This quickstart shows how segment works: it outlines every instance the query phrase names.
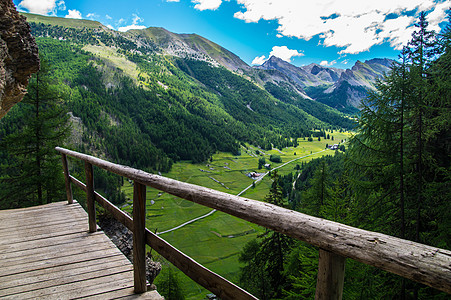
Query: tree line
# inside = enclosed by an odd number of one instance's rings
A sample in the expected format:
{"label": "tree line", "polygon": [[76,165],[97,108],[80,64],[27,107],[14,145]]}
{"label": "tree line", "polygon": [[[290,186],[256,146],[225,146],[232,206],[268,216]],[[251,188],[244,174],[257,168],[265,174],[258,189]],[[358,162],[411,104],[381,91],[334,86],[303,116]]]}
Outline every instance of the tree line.
{"label": "tree line", "polygon": [[[446,249],[451,249],[451,182],[450,173],[451,133],[449,123],[451,119],[451,29],[449,25],[439,34],[430,31],[424,13],[421,13],[411,40],[401,52],[399,61],[392,66],[391,71],[378,84],[377,89],[365,99],[355,134],[349,142],[346,154],[336,151],[335,155],[316,159],[297,168],[296,172],[283,176],[275,176],[267,201],[305,213],[357,227],[379,232]],[[242,286],[261,299],[314,299],[319,251],[306,243],[280,237],[277,233],[267,232],[248,244],[241,253],[240,260],[243,264],[240,279]],[[448,296],[426,286],[351,260],[347,260],[343,299],[446,299]]]}

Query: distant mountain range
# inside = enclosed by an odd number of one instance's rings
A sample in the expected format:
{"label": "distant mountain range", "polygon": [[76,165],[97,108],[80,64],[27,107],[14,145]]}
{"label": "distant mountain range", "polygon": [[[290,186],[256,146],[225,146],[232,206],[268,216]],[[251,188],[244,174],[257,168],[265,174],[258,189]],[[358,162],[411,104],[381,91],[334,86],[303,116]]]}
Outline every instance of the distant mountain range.
{"label": "distant mountain range", "polygon": [[[319,101],[339,110],[345,110],[350,107],[358,108],[360,102],[367,94],[367,90],[373,90],[377,79],[388,73],[393,62],[391,59],[381,59],[377,58],[363,62],[357,61],[355,65],[350,69],[345,70],[336,68],[326,67],[316,64],[312,64],[305,66],[297,67],[279,58],[273,56],[262,65],[256,68],[264,70],[276,70],[282,74],[272,73],[270,76],[273,82],[279,85],[288,83],[303,96]],[[286,75],[285,79],[281,74]]]}
{"label": "distant mountain range", "polygon": [[355,113],[359,102],[374,85],[375,79],[388,69],[391,61],[382,59],[356,64],[350,71],[313,65],[297,67],[273,56],[261,66],[251,67],[230,51],[196,34],[174,34],[162,28],[150,28],[125,32],[114,31],[98,22],[25,14],[41,53],[52,65],[52,75],[71,117],[73,128],[72,142],[81,150],[103,155],[121,163],[156,170],[169,170],[172,161],[185,160],[200,162],[209,159],[217,150],[239,154],[246,143],[266,149],[287,147],[297,145],[299,138],[324,137],[326,130],[348,130],[354,128],[356,122],[345,113]]}
{"label": "distant mountain range", "polygon": [[341,69],[313,64],[297,67],[277,57],[273,56],[260,66],[252,67],[247,64],[235,54],[215,43],[197,34],[177,34],[160,27],[152,27],[141,30],[130,30],[126,33],[116,32],[95,21],[66,19],[25,14],[30,22],[42,22],[53,25],[74,28],[80,28],[85,27],[110,32],[115,36],[121,36],[132,40],[142,49],[152,49],[164,54],[182,58],[204,61],[218,67],[222,66],[231,71],[250,79],[262,87],[269,83],[274,84],[279,87],[293,92],[306,99],[315,100],[342,111],[349,112],[355,112],[361,101],[367,94],[368,89],[372,90],[375,86],[375,81],[389,71],[393,61],[389,59],[377,58],[363,62],[357,61],[351,69]]}
{"label": "distant mountain range", "polygon": [[224,48],[196,34],[177,34],[170,32],[163,28],[152,27],[142,30],[131,30],[127,33],[144,44],[151,42],[156,45],[166,54],[186,58],[205,61],[217,66],[222,66],[231,71],[246,75],[258,83],[263,85],[268,82],[281,86],[288,87],[306,99],[316,100],[337,109],[345,111],[349,108],[357,108],[362,100],[367,94],[368,89],[373,90],[376,79],[381,77],[390,70],[393,60],[377,58],[363,62],[358,61],[351,69],[341,69],[313,64],[297,67],[275,56],[271,56],[263,65],[255,67],[249,66],[236,55]]}

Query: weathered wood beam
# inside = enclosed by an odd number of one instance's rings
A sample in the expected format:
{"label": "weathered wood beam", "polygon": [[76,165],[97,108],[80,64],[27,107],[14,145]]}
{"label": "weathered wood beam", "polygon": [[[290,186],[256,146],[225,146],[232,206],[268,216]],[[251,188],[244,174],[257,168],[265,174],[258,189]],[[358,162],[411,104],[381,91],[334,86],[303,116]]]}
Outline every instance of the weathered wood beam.
{"label": "weathered wood beam", "polygon": [[451,251],[425,245],[383,234],[360,229],[282,208],[274,205],[229,194],[149,173],[125,166],[112,163],[87,155],[57,147],[56,150],[67,155],[86,161],[106,170],[187,200],[212,208],[290,236],[341,256],[351,258],[364,263],[424,284],[451,294]]}
{"label": "weathered wood beam", "polygon": [[66,192],[68,203],[69,204],[73,204],[73,195],[69,175],[69,173],[67,160],[67,156],[66,155],[62,153],[61,155],[62,157],[63,173],[64,171],[65,183]]}
{"label": "weathered wood beam", "polygon": [[95,198],[94,189],[94,185],[93,168],[91,163],[85,161],[85,165],[86,185],[87,203],[87,207],[89,226],[89,232],[96,232],[97,228],[96,221]]}
{"label": "weathered wood beam", "polygon": [[319,255],[318,270],[315,300],[341,300],[342,298],[345,270],[345,258],[343,257],[323,249],[319,249]]}
{"label": "weathered wood beam", "polygon": [[146,257],[145,248],[146,244],[145,240],[146,236],[145,231],[145,218],[146,186],[136,182],[134,184],[133,211],[133,254],[134,276],[134,289],[135,293],[142,293],[147,291],[146,276]]}

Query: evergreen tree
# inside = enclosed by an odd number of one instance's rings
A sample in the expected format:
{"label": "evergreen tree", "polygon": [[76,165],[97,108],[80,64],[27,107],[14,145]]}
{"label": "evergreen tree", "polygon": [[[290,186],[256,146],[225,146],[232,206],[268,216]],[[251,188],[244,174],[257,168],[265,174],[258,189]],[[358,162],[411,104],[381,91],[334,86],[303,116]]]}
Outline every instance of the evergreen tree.
{"label": "evergreen tree", "polygon": [[311,181],[311,187],[305,194],[303,204],[300,204],[306,209],[306,213],[317,216],[321,217],[325,217],[322,210],[323,206],[331,199],[332,195],[330,178],[328,172],[328,168],[324,159],[317,168]]}
{"label": "evergreen tree", "polygon": [[60,157],[54,148],[63,144],[69,133],[68,116],[61,104],[61,98],[51,81],[49,75],[50,68],[46,60],[41,57],[41,70],[32,77],[28,86],[28,92],[14,112],[20,114],[23,118],[19,130],[15,131],[4,137],[1,143],[2,148],[6,150],[9,159],[1,174],[1,206],[6,207],[19,207],[43,204],[64,199],[64,183],[62,173]]}
{"label": "evergreen tree", "polygon": [[[281,297],[284,289],[288,287],[288,282],[284,270],[285,258],[291,247],[292,243],[292,239],[280,233],[268,230],[264,231],[266,232],[258,237],[262,240],[253,240],[246,245],[240,255],[239,261],[246,264],[241,270],[240,279],[241,284],[249,291],[262,299],[272,299]],[[269,203],[284,207],[283,194],[282,189],[279,183],[279,177],[276,170],[271,175],[273,182],[269,193],[265,199]]]}
{"label": "evergreen tree", "polygon": [[[350,166],[354,173],[357,196],[359,221],[356,225],[417,241],[442,247],[449,247],[450,236],[442,232],[450,232],[449,211],[449,202],[443,199],[449,198],[450,160],[447,154],[451,151],[449,119],[450,121],[450,62],[446,42],[442,42],[443,47],[437,47],[437,41],[432,31],[427,30],[427,23],[422,12],[411,41],[402,53],[401,63],[393,66],[390,74],[378,85],[378,89],[365,100],[356,135],[351,140],[349,150]],[[419,285],[397,279],[391,275],[380,276],[379,282],[400,288],[393,291],[393,297],[419,297],[419,293],[434,294],[429,289],[419,289]]]}
{"label": "evergreen tree", "polygon": [[414,25],[417,29],[412,35],[412,39],[408,45],[408,55],[411,62],[410,71],[413,80],[414,94],[412,98],[412,112],[410,117],[412,118],[412,127],[415,134],[415,140],[413,143],[417,151],[412,152],[412,158],[415,163],[416,171],[414,174],[416,185],[416,221],[415,240],[420,242],[421,220],[421,211],[424,205],[424,175],[425,171],[424,134],[424,117],[427,104],[426,93],[426,82],[427,68],[437,53],[437,50],[434,32],[427,29],[428,23],[426,20],[426,15],[423,11],[420,15],[418,23]]}
{"label": "evergreen tree", "polygon": [[159,293],[165,297],[165,299],[172,300],[181,300],[185,299],[185,297],[176,272],[173,266],[169,264],[165,266],[164,271],[161,275],[163,278],[158,285],[158,289]]}

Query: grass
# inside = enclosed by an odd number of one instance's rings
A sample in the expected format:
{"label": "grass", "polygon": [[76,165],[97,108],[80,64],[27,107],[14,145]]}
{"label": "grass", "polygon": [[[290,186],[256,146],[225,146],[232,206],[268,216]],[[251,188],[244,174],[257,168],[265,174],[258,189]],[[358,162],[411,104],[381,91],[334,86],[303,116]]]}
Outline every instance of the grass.
{"label": "grass", "polygon": [[[259,235],[264,229],[256,225],[231,216],[221,212],[216,212],[208,217],[171,232],[162,234],[161,237],[206,267],[233,282],[238,283],[239,270],[240,266],[238,259],[239,253],[245,244]],[[247,145],[247,149],[243,147],[241,156],[234,156],[229,153],[216,153],[211,162],[200,164],[192,164],[188,162],[177,162],[169,173],[162,175],[181,181],[199,185],[236,195],[245,188],[252,184],[253,180],[245,175],[250,171],[264,172],[268,170],[258,170],[258,159],[263,156],[268,163],[270,154],[277,154],[281,156],[282,163],[271,163],[271,168],[279,166],[285,162],[323,150],[326,144],[333,144],[349,138],[349,133],[336,133],[332,134],[335,141],[325,140],[309,142],[305,140],[299,140],[299,146],[295,148],[291,147],[278,150],[262,151],[255,147]],[[192,219],[208,213],[211,209],[173,196],[148,187],[147,192],[147,214],[146,225],[149,229],[160,232],[172,228]],[[179,271],[178,277],[187,299],[196,299],[203,298],[208,292]],[[262,201],[268,193],[272,182],[268,175],[264,179],[248,190],[241,196]],[[278,173],[283,175],[293,172],[297,163],[305,162],[324,155],[333,154],[332,150],[326,150],[291,163],[279,169]],[[131,183],[125,182],[123,189],[129,199],[133,197],[133,189]],[[131,212],[131,199],[122,209]],[[224,184],[224,186],[210,178],[211,177]],[[159,280],[158,276],[155,282],[158,288]]]}
{"label": "grass", "polygon": [[25,13],[20,13],[26,17],[28,22],[31,22],[47,24],[54,26],[62,26],[72,28],[79,28],[77,29],[90,28],[94,29],[97,28],[103,28],[104,26],[100,23],[96,21],[65,18],[52,17],[39,15],[35,14]]}
{"label": "grass", "polygon": [[[85,45],[82,49],[95,55],[100,57],[111,64],[115,67],[122,70],[125,74],[137,82],[139,75],[145,80],[149,77],[146,72],[141,73],[137,64],[127,59],[125,55],[118,53],[116,49],[114,48],[103,45],[97,46],[99,45]],[[144,87],[143,82],[139,82],[140,85]]]}

